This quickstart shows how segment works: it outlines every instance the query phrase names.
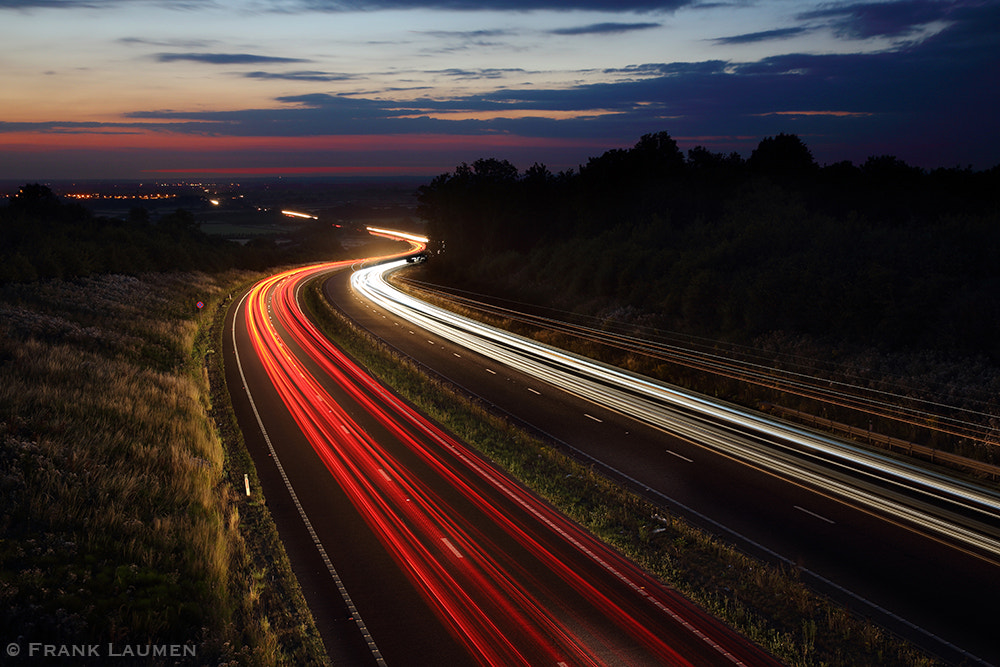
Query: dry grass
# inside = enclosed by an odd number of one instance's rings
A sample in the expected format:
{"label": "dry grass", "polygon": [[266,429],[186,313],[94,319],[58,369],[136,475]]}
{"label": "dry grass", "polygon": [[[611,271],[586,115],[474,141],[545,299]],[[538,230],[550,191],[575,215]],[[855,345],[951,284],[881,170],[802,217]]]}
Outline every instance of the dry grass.
{"label": "dry grass", "polygon": [[[49,643],[191,644],[197,646],[199,663],[294,664],[280,645],[267,615],[249,611],[261,596],[245,596],[248,564],[252,550],[240,518],[240,500],[226,476],[227,456],[213,420],[206,361],[210,355],[212,314],[232,287],[249,276],[234,273],[212,276],[201,274],[159,274],[138,278],[107,276],[78,281],[6,286],[0,293],[0,497],[0,637]],[[199,300],[208,306],[200,312],[194,305]]]}

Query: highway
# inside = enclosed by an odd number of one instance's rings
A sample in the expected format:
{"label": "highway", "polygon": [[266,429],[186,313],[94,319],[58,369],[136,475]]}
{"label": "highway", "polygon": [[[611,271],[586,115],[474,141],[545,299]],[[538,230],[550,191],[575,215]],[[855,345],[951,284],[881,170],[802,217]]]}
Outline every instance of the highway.
{"label": "highway", "polygon": [[302,285],[316,276],[334,272],[346,276],[349,263],[313,265],[277,274],[253,286],[229,313],[225,362],[234,406],[271,509],[335,664],[465,665],[773,665],[775,660],[609,549],[383,388],[324,338],[303,313],[297,300]]}
{"label": "highway", "polygon": [[798,566],[810,583],[953,662],[997,662],[1000,656],[989,612],[1000,590],[1000,503],[995,491],[963,483],[755,414],[681,392],[557,350],[546,349],[411,300],[386,284],[382,267],[331,279],[327,284],[328,297],[361,325],[451,381],[547,434],[585,459],[600,463],[606,471],[757,555]]}

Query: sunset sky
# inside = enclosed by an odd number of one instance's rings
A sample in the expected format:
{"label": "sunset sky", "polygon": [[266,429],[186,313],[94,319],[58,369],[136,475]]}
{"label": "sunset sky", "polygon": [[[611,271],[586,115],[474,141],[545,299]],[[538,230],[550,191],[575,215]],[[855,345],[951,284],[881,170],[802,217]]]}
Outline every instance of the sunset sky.
{"label": "sunset sky", "polygon": [[996,0],[845,2],[786,0],[374,0],[0,0],[0,179],[162,178],[240,174],[434,175],[482,157],[506,158],[522,169],[540,161],[554,171],[573,168],[608,149],[632,146],[645,132],[669,131],[684,151],[696,146],[748,156],[761,138],[783,132],[799,134],[821,164],[892,154],[916,166],[988,168],[1000,163],[1000,6]]}

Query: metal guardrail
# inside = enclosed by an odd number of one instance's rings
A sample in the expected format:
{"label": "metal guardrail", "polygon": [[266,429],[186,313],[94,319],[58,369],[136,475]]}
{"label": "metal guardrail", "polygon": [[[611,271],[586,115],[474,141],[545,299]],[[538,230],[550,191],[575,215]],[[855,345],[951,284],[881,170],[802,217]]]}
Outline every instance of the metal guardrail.
{"label": "metal guardrail", "polygon": [[791,417],[802,423],[813,426],[844,433],[865,440],[871,444],[881,446],[892,451],[897,451],[907,455],[921,458],[934,463],[960,468],[964,470],[985,475],[995,481],[1000,479],[1000,466],[994,465],[889,436],[866,429],[845,424],[804,412],[768,403],[761,403],[759,407],[763,411],[782,416]]}

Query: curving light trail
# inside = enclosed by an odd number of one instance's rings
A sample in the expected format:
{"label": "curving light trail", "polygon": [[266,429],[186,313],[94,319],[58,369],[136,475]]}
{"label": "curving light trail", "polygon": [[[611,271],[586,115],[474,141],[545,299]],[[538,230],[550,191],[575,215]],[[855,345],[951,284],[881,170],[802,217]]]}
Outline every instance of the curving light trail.
{"label": "curving light trail", "polygon": [[662,384],[645,377],[515,335],[441,309],[402,292],[388,283],[385,275],[407,264],[395,262],[356,271],[352,276],[353,288],[386,310],[436,334],[591,401],[780,475],[893,519],[989,559],[1000,557],[1000,496],[994,491],[959,481],[861,448]]}
{"label": "curving light trail", "polygon": [[[760,356],[751,348],[731,345],[729,353],[720,353],[717,348],[718,342],[686,337],[674,333],[652,330],[649,339],[616,332],[594,321],[591,326],[503,307],[476,298],[408,277],[400,278],[413,291],[452,302],[472,310],[585,340],[704,372],[768,388],[864,413],[873,418],[887,419],[948,435],[984,443],[991,442],[991,430],[988,423],[994,413],[976,408],[985,406],[985,402],[970,400],[966,406],[952,405],[927,398],[918,398],[901,385],[878,388],[864,385],[848,374],[840,373],[818,377],[799,368],[794,358],[784,357],[783,368],[775,368],[773,361]],[[683,340],[683,344],[670,339],[675,336]]]}
{"label": "curving light trail", "polygon": [[[298,305],[297,290],[308,279],[350,263],[308,266],[275,275],[255,285],[247,295],[244,320],[255,352],[290,414],[346,495],[440,619],[479,665],[709,664],[732,665],[771,665],[772,659],[625,560],[420,415],[358,368],[317,330]],[[330,393],[333,387],[345,393],[381,426],[376,436],[364,429]],[[416,251],[421,241],[410,239]]]}

